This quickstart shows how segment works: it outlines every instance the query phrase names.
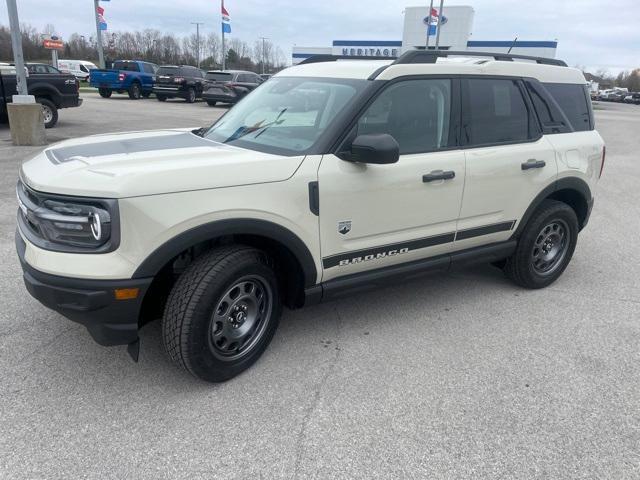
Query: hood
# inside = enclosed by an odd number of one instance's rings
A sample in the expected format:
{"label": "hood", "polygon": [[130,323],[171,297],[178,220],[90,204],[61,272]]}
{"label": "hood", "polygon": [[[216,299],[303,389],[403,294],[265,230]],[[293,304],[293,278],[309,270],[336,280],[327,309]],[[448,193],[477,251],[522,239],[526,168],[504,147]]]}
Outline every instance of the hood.
{"label": "hood", "polygon": [[40,154],[22,166],[21,178],[34,190],[60,194],[109,198],[119,198],[282,181],[291,177],[300,165],[304,157],[286,157],[248,150],[219,143],[199,137],[187,130],[163,130],[109,135],[101,135],[66,141],[46,149]]}

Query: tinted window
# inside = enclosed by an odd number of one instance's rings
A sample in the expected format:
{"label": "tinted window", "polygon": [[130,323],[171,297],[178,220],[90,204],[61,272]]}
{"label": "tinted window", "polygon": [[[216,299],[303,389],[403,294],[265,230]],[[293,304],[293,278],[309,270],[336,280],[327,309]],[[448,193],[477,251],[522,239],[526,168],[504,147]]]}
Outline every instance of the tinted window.
{"label": "tinted window", "polygon": [[143,64],[143,71],[146,73],[152,74],[154,73],[154,69],[152,65],[150,64]]}
{"label": "tinted window", "polygon": [[240,82],[248,83],[252,83],[252,80],[251,75],[243,74],[239,74],[238,77],[237,81]]}
{"label": "tinted window", "polygon": [[230,81],[232,80],[232,76],[230,73],[216,72],[209,72],[205,75],[207,80],[216,81]]}
{"label": "tinted window", "polygon": [[558,108],[553,100],[543,86],[537,83],[526,81],[526,85],[530,95],[534,108],[541,123],[544,134],[563,133],[571,132],[571,128],[566,118]]}
{"label": "tinted window", "polygon": [[179,71],[178,67],[160,67],[157,71],[157,75],[161,76],[162,75],[176,75]]}
{"label": "tinted window", "polygon": [[117,70],[132,71],[138,72],[139,71],[139,66],[138,64],[134,62],[122,61],[117,61],[113,63],[113,69]]}
{"label": "tinted window", "polygon": [[451,106],[451,81],[443,79],[419,80],[406,81],[394,84],[381,93],[358,121],[357,134],[387,133],[393,136],[399,144],[401,154],[428,152],[449,146],[449,130]]}
{"label": "tinted window", "polygon": [[48,73],[57,74],[61,72],[55,68],[51,66],[47,66],[47,71]]}
{"label": "tinted window", "polygon": [[80,70],[83,72],[88,73],[88,69],[84,65],[80,64]]}
{"label": "tinted window", "polygon": [[532,137],[530,133],[532,122],[524,99],[516,81],[512,80],[486,79],[468,79],[467,84],[468,106],[465,123],[468,140],[471,145],[481,145],[525,141]]}
{"label": "tinted window", "polygon": [[583,131],[591,129],[590,101],[588,101],[585,91],[585,86],[574,84],[566,84],[546,83],[544,88],[551,94],[562,109],[575,131]]}

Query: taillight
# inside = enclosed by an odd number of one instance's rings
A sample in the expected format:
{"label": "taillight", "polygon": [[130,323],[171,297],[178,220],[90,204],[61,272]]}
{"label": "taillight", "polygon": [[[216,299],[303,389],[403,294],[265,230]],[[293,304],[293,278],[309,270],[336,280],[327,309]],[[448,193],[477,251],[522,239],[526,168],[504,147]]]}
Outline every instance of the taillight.
{"label": "taillight", "polygon": [[120,73],[118,76],[118,79],[121,83],[126,78],[126,74],[124,73]]}
{"label": "taillight", "polygon": [[606,146],[603,146],[602,152],[602,156],[600,172],[599,173],[599,178],[601,178],[603,171],[605,162],[606,150]]}

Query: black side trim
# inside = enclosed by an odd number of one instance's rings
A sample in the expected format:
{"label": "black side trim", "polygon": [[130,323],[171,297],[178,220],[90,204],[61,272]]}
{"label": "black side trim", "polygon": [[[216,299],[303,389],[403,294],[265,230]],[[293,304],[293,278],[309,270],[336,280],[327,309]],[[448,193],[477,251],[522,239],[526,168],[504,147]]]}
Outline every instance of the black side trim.
{"label": "black side trim", "polygon": [[306,291],[305,305],[309,305],[323,301],[343,297],[354,293],[388,285],[393,281],[405,281],[410,279],[437,272],[445,272],[451,269],[476,263],[494,262],[509,257],[515,250],[517,243],[515,240],[492,244],[434,257],[350,275],[330,280],[321,284],[323,297],[319,298],[317,289],[311,288]]}
{"label": "black side trim", "polygon": [[308,186],[309,190],[309,206],[310,210],[315,216],[319,216],[319,186],[317,181],[312,181],[314,182],[309,182]]}
{"label": "black side trim", "polygon": [[463,230],[457,232],[456,236],[456,240],[463,240],[479,236],[511,230],[515,224],[515,221],[510,221],[491,225]]}
{"label": "black side trim", "polygon": [[[557,191],[562,190],[576,190],[584,199],[588,205],[593,203],[593,199],[590,188],[585,181],[575,177],[569,177],[560,179],[554,182],[541,191],[534,199],[529,206],[520,220],[517,228],[511,238],[514,239],[519,236],[533,213],[545,199]],[[582,228],[586,225],[583,222]]]}
{"label": "black side trim", "polygon": [[248,219],[234,219],[232,220],[223,220],[202,225],[186,231],[170,240],[156,249],[153,253],[146,258],[133,274],[133,279],[155,276],[165,264],[185,250],[201,242],[224,236],[235,235],[253,235],[265,237],[277,242],[289,249],[299,262],[304,273],[305,283],[307,287],[315,285],[317,278],[317,271],[313,257],[303,241],[292,232],[281,226],[264,220]]}
{"label": "black side trim", "polygon": [[447,243],[453,242],[455,237],[455,233],[447,233],[441,235],[433,236],[415,240],[391,244],[369,249],[358,250],[341,254],[334,255],[323,258],[323,268],[330,268],[338,265],[343,261],[357,259],[359,258],[363,261],[372,260],[379,256],[395,255],[401,250],[406,249],[409,251]]}

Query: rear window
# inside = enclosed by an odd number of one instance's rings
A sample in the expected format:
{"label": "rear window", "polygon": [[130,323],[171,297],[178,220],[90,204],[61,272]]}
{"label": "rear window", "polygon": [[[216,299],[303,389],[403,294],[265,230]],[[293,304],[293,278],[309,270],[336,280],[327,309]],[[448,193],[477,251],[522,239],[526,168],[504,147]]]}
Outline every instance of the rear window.
{"label": "rear window", "polygon": [[593,125],[592,118],[590,98],[586,91],[586,85],[572,84],[545,83],[544,85],[548,92],[551,94],[565,114],[571,125],[575,131],[582,131],[591,130]]}
{"label": "rear window", "polygon": [[139,70],[139,66],[138,64],[134,62],[122,61],[116,61],[113,65],[113,69],[118,70],[131,71],[138,72]]}
{"label": "rear window", "polygon": [[228,73],[218,72],[209,72],[205,75],[207,80],[218,81],[231,81],[232,79],[232,74]]}
{"label": "rear window", "polygon": [[179,69],[178,67],[161,67],[157,70],[156,74],[159,76],[166,75],[175,75],[178,73]]}
{"label": "rear window", "polygon": [[467,83],[468,107],[466,114],[466,125],[470,145],[486,145],[527,141],[534,136],[532,125],[532,119],[517,81],[506,79],[502,80],[492,79],[469,79]]}

